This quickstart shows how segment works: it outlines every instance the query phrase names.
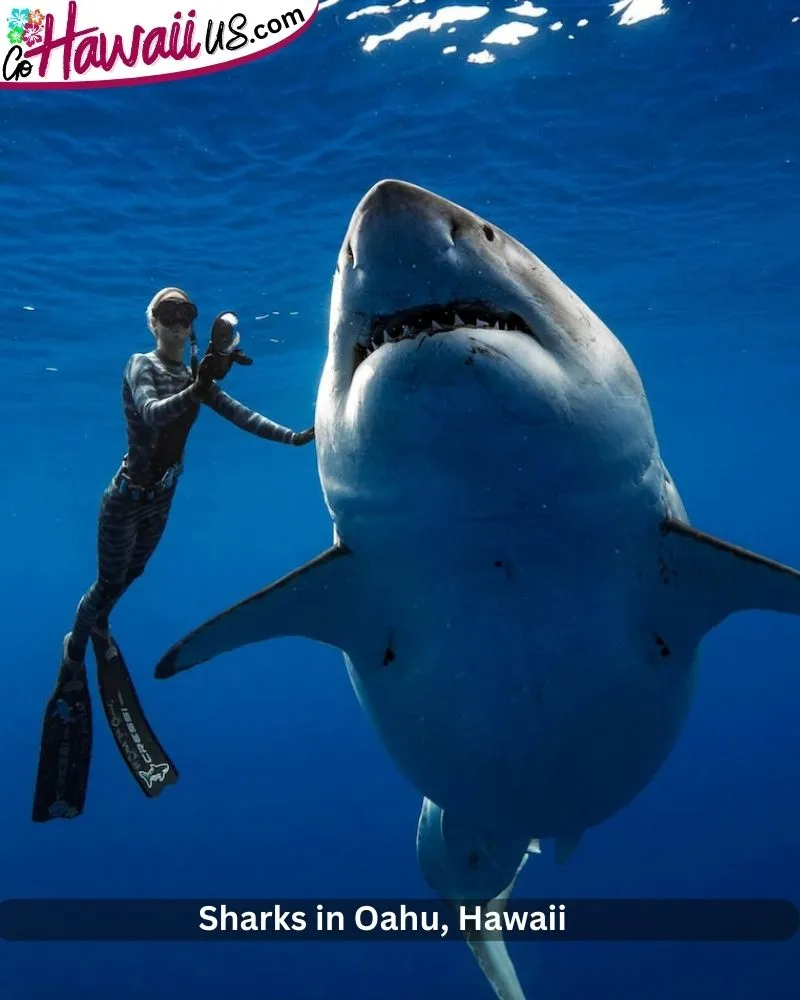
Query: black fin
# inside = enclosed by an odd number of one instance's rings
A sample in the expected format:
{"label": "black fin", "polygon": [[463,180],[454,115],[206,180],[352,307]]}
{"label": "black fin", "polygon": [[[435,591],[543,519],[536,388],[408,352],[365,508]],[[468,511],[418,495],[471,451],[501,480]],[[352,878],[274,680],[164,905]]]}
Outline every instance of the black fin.
{"label": "black fin", "polygon": [[122,757],[141,790],[149,798],[155,798],[169,785],[176,783],[179,777],[178,771],[148,723],[119,647],[110,635],[92,632],[92,642],[97,663],[97,675],[103,707],[110,728]]}
{"label": "black fin", "polygon": [[44,822],[56,818],[72,819],[81,815],[85,805],[92,754],[92,716],[91,699],[85,665],[62,665],[55,689],[45,708],[32,815],[33,822]]}

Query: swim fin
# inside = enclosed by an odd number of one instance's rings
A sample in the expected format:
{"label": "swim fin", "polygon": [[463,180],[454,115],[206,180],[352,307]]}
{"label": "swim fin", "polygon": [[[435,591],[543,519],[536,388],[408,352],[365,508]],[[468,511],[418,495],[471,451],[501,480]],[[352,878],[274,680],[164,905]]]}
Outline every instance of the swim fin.
{"label": "swim fin", "polygon": [[167,786],[177,782],[180,773],[164,750],[148,723],[140,703],[123,657],[113,637],[108,633],[92,631],[92,643],[97,663],[97,678],[105,715],[122,757],[141,789],[148,798],[156,798]]}
{"label": "swim fin", "polygon": [[32,816],[34,822],[43,822],[57,818],[76,819],[83,811],[87,792],[92,750],[92,716],[91,699],[85,665],[65,662],[61,668],[55,689],[45,710]]}

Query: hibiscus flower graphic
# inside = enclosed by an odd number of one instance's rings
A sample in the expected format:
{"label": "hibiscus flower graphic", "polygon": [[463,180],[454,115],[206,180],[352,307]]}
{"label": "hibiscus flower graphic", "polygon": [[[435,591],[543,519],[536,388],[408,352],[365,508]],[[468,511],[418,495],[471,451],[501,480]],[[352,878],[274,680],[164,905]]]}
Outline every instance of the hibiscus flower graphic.
{"label": "hibiscus flower graphic", "polygon": [[28,24],[36,26],[40,26],[44,23],[46,16],[41,10],[37,9],[29,11]]}
{"label": "hibiscus flower graphic", "polygon": [[23,37],[25,43],[28,47],[36,45],[41,43],[43,38],[41,27],[30,22],[26,25]]}
{"label": "hibiscus flower graphic", "polygon": [[13,45],[21,44],[23,37],[23,30],[19,27],[12,27],[7,34],[8,41]]}
{"label": "hibiscus flower graphic", "polygon": [[18,29],[20,32],[24,31],[26,25],[29,21],[30,9],[15,9],[11,10],[11,15],[7,18],[9,29],[13,31]]}

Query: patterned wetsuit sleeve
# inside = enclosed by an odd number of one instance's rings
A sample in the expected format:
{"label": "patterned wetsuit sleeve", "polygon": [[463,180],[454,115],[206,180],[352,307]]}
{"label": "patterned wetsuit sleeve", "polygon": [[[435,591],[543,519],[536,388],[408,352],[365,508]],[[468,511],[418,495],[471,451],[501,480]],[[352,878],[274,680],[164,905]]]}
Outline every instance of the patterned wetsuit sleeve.
{"label": "patterned wetsuit sleeve", "polygon": [[294,431],[274,422],[260,414],[250,409],[220,389],[214,382],[211,387],[207,401],[208,405],[223,417],[242,429],[259,437],[287,444],[293,443],[296,435]]}
{"label": "patterned wetsuit sleeve", "polygon": [[157,428],[163,427],[181,415],[200,401],[194,384],[174,394],[160,400],[152,365],[145,355],[134,355],[129,361],[126,374],[135,408],[148,427]]}

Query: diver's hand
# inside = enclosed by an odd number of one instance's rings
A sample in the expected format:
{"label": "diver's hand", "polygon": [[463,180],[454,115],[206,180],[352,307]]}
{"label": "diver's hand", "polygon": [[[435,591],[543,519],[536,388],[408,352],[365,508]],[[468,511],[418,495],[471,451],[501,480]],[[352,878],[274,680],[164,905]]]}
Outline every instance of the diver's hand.
{"label": "diver's hand", "polygon": [[253,360],[237,349],[229,355],[223,355],[210,351],[204,356],[198,368],[197,380],[203,388],[209,388],[212,382],[221,380],[225,378],[234,364],[246,366],[252,365]]}
{"label": "diver's hand", "polygon": [[253,360],[248,356],[244,354],[241,350],[237,348],[229,356],[230,364],[229,369],[235,363],[244,366],[249,366],[253,364]]}
{"label": "diver's hand", "polygon": [[314,439],[315,435],[314,426],[301,432],[295,432],[295,433],[292,439],[292,444],[298,446],[305,445]]}
{"label": "diver's hand", "polygon": [[198,368],[196,379],[200,386],[206,389],[210,387],[211,383],[222,379],[228,374],[231,364],[230,358],[225,356],[209,352],[203,358]]}

